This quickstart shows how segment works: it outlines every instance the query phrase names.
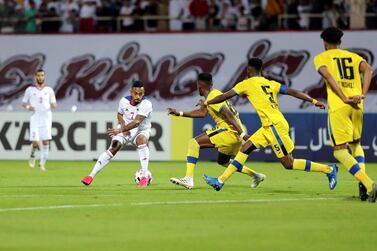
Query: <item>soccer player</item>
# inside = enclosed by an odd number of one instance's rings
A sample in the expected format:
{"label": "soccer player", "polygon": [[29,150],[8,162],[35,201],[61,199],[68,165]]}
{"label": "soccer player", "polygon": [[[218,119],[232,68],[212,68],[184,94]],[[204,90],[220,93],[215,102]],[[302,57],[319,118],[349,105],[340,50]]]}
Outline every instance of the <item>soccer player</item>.
{"label": "soccer player", "polygon": [[[199,150],[205,148],[216,148],[219,152],[217,162],[220,165],[227,167],[230,162],[231,156],[237,153],[243,140],[249,137],[245,132],[237,111],[227,102],[223,102],[215,105],[203,106],[201,105],[199,109],[188,112],[178,111],[173,108],[168,108],[168,114],[176,116],[180,116],[192,118],[203,118],[209,113],[215,122],[217,126],[216,128],[207,130],[189,141],[188,147],[186,169],[186,176],[182,178],[171,178],[170,181],[175,184],[182,186],[188,189],[192,189],[194,186],[194,181],[193,179],[195,166],[199,157]],[[200,96],[204,96],[208,100],[209,100],[223,93],[216,89],[212,89],[213,86],[212,75],[208,73],[200,73],[198,77],[197,86]],[[254,188],[267,177],[263,174],[258,173],[244,166],[236,170],[248,175],[251,177],[251,186]]]}
{"label": "soccer player", "polygon": [[[57,106],[56,98],[53,89],[45,85],[45,73],[43,69],[38,69],[35,75],[36,84],[27,88],[24,95],[21,106],[33,113],[31,114],[30,121],[30,131],[31,151],[29,161],[29,166],[34,169],[35,163],[35,152],[40,147],[40,157],[39,166],[41,171],[46,171],[45,166],[48,157],[49,149],[49,141],[51,140],[52,116],[51,108],[56,108]],[[43,144],[39,147],[39,142]]]}
{"label": "soccer player", "polygon": [[329,182],[329,189],[334,189],[337,183],[337,168],[335,165],[329,166],[303,159],[294,159],[292,155],[294,145],[289,135],[289,125],[279,108],[277,97],[278,93],[292,96],[305,101],[311,102],[317,107],[324,109],[325,107],[323,103],[312,98],[306,94],[281,84],[275,81],[271,81],[261,76],[262,64],[262,60],[258,58],[251,58],[248,62],[247,73],[249,78],[239,83],[232,89],[204,103],[210,105],[222,102],[236,95],[246,95],[249,101],[255,109],[262,123],[262,127],[253,134],[241,148],[235,158],[220,177],[214,178],[204,175],[206,182],[218,191],[223,187],[225,181],[237,170],[243,166],[251,152],[258,148],[263,148],[270,144],[275,154],[280,160],[282,164],[286,169],[301,170],[312,172],[321,172],[327,175]]}
{"label": "soccer player", "polygon": [[[363,116],[363,100],[368,92],[372,76],[372,68],[363,58],[356,54],[340,48],[341,40],[343,33],[340,29],[332,27],[324,30],[320,35],[323,40],[325,51],[315,56],[314,61],[315,68],[325,80],[327,88],[327,99],[329,108],[328,121],[328,129],[335,158],[344,165],[349,172],[359,181],[359,196],[362,201],[367,200],[369,195],[369,202],[375,202],[377,195],[377,185],[370,179],[365,170],[365,163],[364,152],[360,142],[362,130]],[[348,153],[347,143],[350,147],[352,154]],[[359,75],[363,74],[363,82]]]}
{"label": "soccer player", "polygon": [[[151,128],[151,122],[152,104],[144,95],[145,91],[143,81],[134,81],[130,90],[131,96],[125,96],[120,100],[118,109],[117,118],[120,128],[110,128],[106,130],[112,139],[110,147],[100,155],[90,174],[82,179],[81,182],[87,186],[91,184],[94,178],[110,161],[125,144],[134,144],[137,148],[140,160],[142,172],[146,175],[148,170],[149,154],[148,142]],[[148,180],[146,176],[142,176],[138,186],[145,187],[148,185]]]}

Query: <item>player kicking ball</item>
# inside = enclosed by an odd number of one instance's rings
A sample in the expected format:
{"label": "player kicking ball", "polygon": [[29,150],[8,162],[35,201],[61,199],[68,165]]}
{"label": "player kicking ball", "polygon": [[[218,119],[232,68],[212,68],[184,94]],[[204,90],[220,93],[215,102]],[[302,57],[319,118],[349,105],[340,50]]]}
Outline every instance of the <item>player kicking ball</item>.
{"label": "player kicking ball", "polygon": [[[200,105],[199,109],[187,112],[179,111],[173,108],[168,108],[168,115],[180,116],[192,118],[203,118],[209,113],[216,124],[216,128],[207,130],[189,141],[188,147],[186,169],[186,176],[182,178],[171,178],[170,181],[175,184],[191,190],[194,186],[194,181],[193,179],[195,166],[199,157],[199,150],[205,148],[216,148],[219,153],[217,163],[222,166],[227,167],[231,161],[231,157],[237,153],[244,139],[246,139],[250,136],[246,134],[238,113],[230,103],[226,102],[208,106]],[[198,75],[197,87],[200,95],[209,100],[222,94],[222,92],[216,89],[212,89],[213,86],[212,75],[208,73],[202,73]],[[265,175],[254,171],[245,166],[242,166],[236,170],[251,177],[251,187],[256,188],[266,177]]]}
{"label": "player kicking ball", "polygon": [[33,113],[31,114],[30,121],[30,131],[31,151],[29,161],[29,166],[34,169],[35,163],[35,152],[39,147],[39,141],[43,142],[40,148],[40,159],[39,166],[41,171],[45,171],[45,165],[48,157],[49,149],[49,142],[52,138],[51,134],[52,122],[52,115],[51,108],[56,108],[57,106],[56,98],[52,88],[45,85],[45,73],[43,69],[39,69],[35,75],[36,84],[27,88],[24,95],[21,106]]}
{"label": "player kicking ball", "polygon": [[301,170],[309,172],[320,172],[326,174],[329,182],[329,187],[332,191],[337,183],[337,169],[336,165],[329,166],[303,159],[299,159],[293,158],[294,145],[292,140],[289,135],[289,125],[279,108],[277,97],[278,93],[292,96],[311,103],[322,110],[326,107],[323,103],[312,98],[306,94],[281,84],[275,81],[271,81],[261,76],[263,61],[258,58],[251,58],[248,62],[247,73],[249,78],[237,84],[230,90],[204,103],[208,105],[211,105],[223,102],[231,98],[236,95],[245,95],[258,114],[262,124],[261,128],[254,133],[241,148],[235,158],[220,177],[215,178],[204,175],[204,180],[218,192],[223,186],[226,180],[244,165],[250,153],[257,149],[267,147],[270,143],[272,148],[284,167],[289,170]]}
{"label": "player kicking ball", "polygon": [[81,180],[83,184],[88,186],[92,183],[94,178],[110,161],[122,147],[124,144],[131,144],[136,145],[140,160],[142,176],[139,183],[139,187],[147,187],[149,181],[147,177],[149,160],[149,152],[148,143],[151,127],[151,122],[152,104],[144,95],[145,92],[143,82],[139,81],[134,81],[131,88],[131,96],[124,97],[120,100],[118,109],[117,118],[120,128],[111,128],[107,129],[107,132],[112,139],[109,149],[101,154],[98,159],[90,174]]}

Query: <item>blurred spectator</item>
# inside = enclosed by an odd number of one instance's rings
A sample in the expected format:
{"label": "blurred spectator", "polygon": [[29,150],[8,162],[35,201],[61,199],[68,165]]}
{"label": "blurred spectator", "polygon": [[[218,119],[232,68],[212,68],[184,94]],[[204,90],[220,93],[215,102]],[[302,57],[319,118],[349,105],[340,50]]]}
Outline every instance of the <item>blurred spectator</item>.
{"label": "blurred spectator", "polygon": [[77,19],[78,15],[80,9],[78,4],[75,1],[71,0],[65,0],[60,6],[60,15],[62,18],[62,24],[60,28],[60,32],[74,32],[78,30],[76,19]]}
{"label": "blurred spectator", "polygon": [[325,0],[312,0],[311,10],[311,14],[313,15],[310,19],[309,28],[313,30],[321,30],[322,28],[322,17],[319,16],[321,16],[324,9],[324,5],[330,3],[332,3],[332,0],[327,1]]}
{"label": "blurred spectator", "polygon": [[100,32],[108,32],[112,31],[113,24],[113,20],[114,12],[109,1],[107,0],[101,0],[101,3],[96,10],[96,15],[99,19],[97,23],[97,31]]}
{"label": "blurred spectator", "polygon": [[143,19],[143,15],[144,16],[147,4],[147,2],[142,0],[136,0],[135,4],[134,15],[134,30],[137,31],[144,31],[145,29],[145,20]]}
{"label": "blurred spectator", "polygon": [[182,24],[181,17],[183,16],[185,7],[185,0],[170,0],[169,3],[169,19],[170,17],[169,26],[171,31],[181,31],[182,29]]}
{"label": "blurred spectator", "polygon": [[218,17],[220,8],[218,2],[215,0],[209,0],[208,13],[208,25],[207,23],[208,30],[218,30],[220,27],[220,20]]}
{"label": "blurred spectator", "polygon": [[366,28],[371,29],[377,29],[377,0],[368,0],[367,3],[366,8],[366,12],[368,16],[366,18]]}
{"label": "blurred spectator", "polygon": [[122,20],[122,31],[133,31],[134,29],[134,16],[133,18],[135,8],[133,4],[132,5],[131,0],[124,0],[123,3],[123,4],[120,10],[120,16],[123,17]]}
{"label": "blurred spectator", "polygon": [[[298,0],[288,0],[286,5],[285,8],[285,13],[290,16],[285,20],[285,26],[287,29],[291,29],[296,30],[300,28],[299,24],[298,23],[298,17],[297,19],[298,13]],[[295,17],[292,17],[293,16]]]}
{"label": "blurred spectator", "polygon": [[[160,0],[160,2],[158,5],[158,14],[159,16],[168,17],[169,15],[169,0]],[[167,19],[163,19],[158,21],[158,30],[161,31],[168,31],[169,27],[169,22]]]}
{"label": "blurred spectator", "polygon": [[334,4],[325,4],[323,13],[322,25],[322,29],[325,29],[331,27],[336,27],[338,26],[337,21],[339,17],[339,14]]}
{"label": "blurred spectator", "polygon": [[195,28],[198,30],[205,30],[206,28],[206,18],[208,17],[209,13],[209,7],[207,1],[208,0],[192,0],[190,4],[189,3],[189,8],[191,16],[194,18]]}
{"label": "blurred spectator", "polygon": [[309,0],[299,0],[299,5],[298,3],[297,9],[299,17],[299,25],[301,28],[302,29],[309,29],[310,17],[311,7],[312,9],[311,3],[310,5]]}
{"label": "blurred spectator", "polygon": [[282,9],[278,0],[267,0],[266,6],[265,9],[266,19],[265,28],[268,29],[277,29],[278,27],[278,16],[282,14],[283,13],[283,9]]}
{"label": "blurred spectator", "polygon": [[[159,8],[159,4],[157,0],[148,0],[148,4],[145,7],[145,16],[153,17],[154,16],[158,16]],[[146,21],[146,31],[156,31],[157,29],[158,23],[157,19],[149,19],[147,20]]]}
{"label": "blurred spectator", "polygon": [[14,24],[16,22],[15,17],[16,13],[16,9],[17,3],[13,0],[1,0],[0,3],[0,26],[1,30],[0,31],[3,33],[12,33],[15,31]]}
{"label": "blurred spectator", "polygon": [[36,21],[37,11],[35,3],[33,0],[30,0],[29,3],[29,8],[25,10],[24,15],[24,16],[26,20],[25,28],[25,32],[32,33],[37,32],[37,25]]}
{"label": "blurred spectator", "polygon": [[96,15],[96,3],[90,0],[84,0],[84,3],[82,7],[81,8],[79,16],[80,16],[80,32],[87,33],[93,32],[94,30],[95,21]]}

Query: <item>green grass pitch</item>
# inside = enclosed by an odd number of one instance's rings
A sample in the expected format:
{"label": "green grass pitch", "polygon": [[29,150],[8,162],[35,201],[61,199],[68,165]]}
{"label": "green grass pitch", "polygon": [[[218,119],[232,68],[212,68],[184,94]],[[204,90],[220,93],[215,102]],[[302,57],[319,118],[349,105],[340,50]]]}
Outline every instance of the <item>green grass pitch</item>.
{"label": "green grass pitch", "polygon": [[[195,188],[189,191],[168,182],[170,177],[182,177],[185,172],[185,162],[150,162],[150,169],[153,175],[153,184],[145,189],[138,188],[133,181],[133,175],[139,166],[138,162],[112,162],[100,173],[90,187],[83,186],[80,182],[81,178],[90,172],[94,162],[47,161],[48,172],[42,173],[36,168],[32,170],[28,168],[26,161],[0,161],[0,251],[23,250],[33,251],[56,250],[182,250],[290,250],[354,250],[376,250],[375,240],[377,204],[362,202],[357,198],[357,185],[352,176],[340,167],[338,186],[334,191],[329,191],[327,179],[323,174],[284,170],[279,163],[257,163],[249,162],[248,166],[266,174],[269,178],[256,189],[251,189],[249,177],[241,174],[235,174],[219,193],[205,184],[201,177],[203,173],[216,176],[222,172],[222,168],[211,162],[200,162],[197,167],[195,177]],[[377,179],[377,164],[367,164],[367,170],[372,178]]]}

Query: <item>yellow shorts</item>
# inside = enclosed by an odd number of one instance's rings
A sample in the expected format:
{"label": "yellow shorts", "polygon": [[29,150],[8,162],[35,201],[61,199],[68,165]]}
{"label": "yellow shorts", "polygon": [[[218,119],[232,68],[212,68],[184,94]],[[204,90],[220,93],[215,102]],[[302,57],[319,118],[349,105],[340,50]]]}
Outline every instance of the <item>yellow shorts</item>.
{"label": "yellow shorts", "polygon": [[360,139],[361,137],[363,121],[363,109],[355,109],[350,106],[346,106],[328,114],[328,132],[330,136],[330,139],[332,146],[339,145],[355,141]]}
{"label": "yellow shorts", "polygon": [[206,133],[209,137],[212,144],[217,148],[219,152],[228,155],[236,155],[238,152],[242,143],[242,140],[237,133],[233,132],[226,128],[216,128],[212,129],[206,130]]}
{"label": "yellow shorts", "polygon": [[289,125],[285,120],[284,122],[278,123],[270,126],[262,127],[253,134],[249,139],[257,148],[264,148],[271,144],[273,150],[278,158],[281,158],[291,153],[294,149],[294,144],[292,140],[289,135]]}

